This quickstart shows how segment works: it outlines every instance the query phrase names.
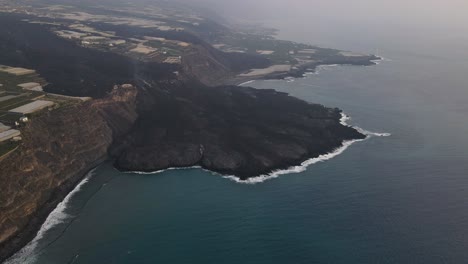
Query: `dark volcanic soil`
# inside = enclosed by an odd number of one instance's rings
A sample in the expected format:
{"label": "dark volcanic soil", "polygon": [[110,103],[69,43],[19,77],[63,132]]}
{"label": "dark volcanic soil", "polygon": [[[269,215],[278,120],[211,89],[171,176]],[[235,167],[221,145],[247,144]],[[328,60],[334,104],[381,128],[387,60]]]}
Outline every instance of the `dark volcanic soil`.
{"label": "dark volcanic soil", "polygon": [[[52,84],[45,87],[47,91],[73,95],[101,97],[107,94],[116,83],[129,82],[137,85],[141,91],[138,98],[138,120],[128,134],[115,139],[110,155],[116,159],[115,165],[120,169],[150,171],[174,167],[197,165],[219,172],[237,175],[243,179],[293,165],[312,157],[329,152],[341,145],[344,140],[362,138],[360,133],[339,123],[340,110],[307,103],[276,91],[232,86],[209,87],[204,84],[214,82],[202,76],[213,76],[218,79],[237,71],[243,70],[238,62],[244,61],[247,68],[251,65],[262,65],[268,62],[255,56],[234,57],[215,50],[200,39],[186,32],[171,32],[167,38],[191,41],[197,48],[192,51],[196,54],[186,56],[184,67],[165,64],[140,62],[118,54],[80,47],[72,42],[57,37],[47,27],[19,21],[23,16],[3,15],[0,20],[4,26],[0,27],[0,64],[34,68]],[[120,31],[131,36],[164,34],[158,31],[138,30],[121,26]],[[176,77],[175,69],[181,73]]]}
{"label": "dark volcanic soil", "polygon": [[[200,39],[185,32],[174,32],[164,37],[192,42],[197,48],[195,54],[186,56],[184,68],[172,65],[136,61],[121,55],[80,47],[71,42],[59,38],[44,27],[16,21],[22,17],[4,16],[0,20],[6,26],[0,28],[0,63],[34,68],[51,83],[45,90],[67,94],[98,97],[105,95],[115,83],[129,82],[136,84],[141,89],[138,100],[138,120],[128,135],[115,140],[111,153],[117,167],[123,170],[153,171],[167,168],[197,165],[222,173],[237,175],[243,179],[290,166],[331,151],[340,146],[344,140],[364,138],[360,133],[339,123],[340,110],[307,103],[280,92],[233,86],[207,87],[205,83],[213,83],[209,76],[219,79],[231,72],[241,71],[239,61],[247,62],[243,67],[267,63],[256,56],[234,58],[214,49]],[[121,34],[132,36],[164,34],[158,31],[142,30],[126,27],[111,29],[125,31]],[[181,72],[177,80],[173,73],[176,69]],[[362,61],[350,61],[347,63],[362,63]]]}
{"label": "dark volcanic soil", "polygon": [[330,152],[341,145],[344,140],[365,138],[354,129],[340,124],[341,112],[337,109],[327,108],[321,105],[307,103],[289,95],[271,90],[260,90],[244,87],[229,86],[210,88],[194,82],[179,82],[160,84],[145,93],[141,93],[140,117],[135,126],[124,142],[117,142],[118,151],[115,151],[116,165],[120,170],[141,171],[154,171],[172,167],[182,167],[200,165],[207,169],[226,174],[236,175],[243,179],[298,164],[304,160]]}

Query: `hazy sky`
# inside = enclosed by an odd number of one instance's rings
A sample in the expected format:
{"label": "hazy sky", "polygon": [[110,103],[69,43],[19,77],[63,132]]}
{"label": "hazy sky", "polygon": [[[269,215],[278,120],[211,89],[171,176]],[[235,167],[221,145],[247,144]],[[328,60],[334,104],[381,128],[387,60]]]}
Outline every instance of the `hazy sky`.
{"label": "hazy sky", "polygon": [[[333,45],[333,43],[343,43],[343,48],[349,46],[345,42],[350,40],[369,43],[392,40],[397,44],[405,45],[413,41],[420,47],[420,43],[425,40],[432,45],[439,42],[452,43],[458,43],[460,49],[468,42],[468,0],[183,0],[192,3],[205,3],[222,16],[250,21],[257,21],[283,30],[280,37],[302,41],[311,41],[315,44]],[[369,44],[375,46],[381,46],[376,44]],[[371,37],[375,39],[365,39]]]}
{"label": "hazy sky", "polygon": [[227,16],[242,17],[248,19],[272,19],[279,16],[295,18],[318,18],[337,21],[344,20],[362,20],[374,21],[378,19],[385,21],[391,21],[398,23],[445,25],[467,24],[468,20],[468,0],[326,0],[234,0],[185,0],[192,2],[201,2],[208,3],[219,12]]}

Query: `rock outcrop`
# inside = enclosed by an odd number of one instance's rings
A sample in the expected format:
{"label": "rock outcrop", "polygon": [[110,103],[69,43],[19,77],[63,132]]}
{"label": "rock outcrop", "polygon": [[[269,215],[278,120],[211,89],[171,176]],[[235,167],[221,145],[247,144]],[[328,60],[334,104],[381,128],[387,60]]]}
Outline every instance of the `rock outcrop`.
{"label": "rock outcrop", "polygon": [[343,141],[366,137],[354,129],[340,124],[341,113],[339,109],[328,108],[321,105],[308,103],[283,93],[272,90],[259,90],[251,88],[234,86],[208,87],[195,81],[179,81],[170,83],[156,85],[142,93],[139,108],[139,119],[124,141],[118,144],[121,148],[114,155],[116,168],[128,171],[154,171],[174,167],[183,167],[199,165],[207,169],[225,174],[234,175],[244,179],[299,164],[303,161],[332,151],[342,145]]}

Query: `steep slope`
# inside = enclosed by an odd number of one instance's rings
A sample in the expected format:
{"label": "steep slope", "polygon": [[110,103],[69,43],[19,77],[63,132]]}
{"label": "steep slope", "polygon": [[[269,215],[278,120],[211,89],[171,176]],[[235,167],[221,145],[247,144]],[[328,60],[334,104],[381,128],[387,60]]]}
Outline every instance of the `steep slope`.
{"label": "steep slope", "polygon": [[135,103],[137,89],[133,88],[120,88],[115,90],[105,99],[87,102],[79,105],[68,106],[44,113],[31,121],[23,130],[23,143],[18,150],[0,161],[0,180],[1,184],[0,201],[0,260],[8,256],[31,239],[48,214],[82,178],[85,173],[103,161],[108,158],[108,149],[115,138],[122,137],[132,126],[136,118]]}
{"label": "steep slope", "polygon": [[188,80],[169,83],[160,83],[140,94],[139,118],[131,132],[123,142],[118,144],[122,149],[115,155],[117,167],[123,170],[154,171],[171,167],[181,167],[199,165],[207,169],[227,174],[238,176],[243,179],[298,164],[305,160],[331,151],[340,146],[344,140],[365,138],[354,129],[340,124],[341,111],[315,104],[310,104],[285,94],[271,90],[258,90],[251,88],[231,86],[217,87],[207,87],[195,81]]}

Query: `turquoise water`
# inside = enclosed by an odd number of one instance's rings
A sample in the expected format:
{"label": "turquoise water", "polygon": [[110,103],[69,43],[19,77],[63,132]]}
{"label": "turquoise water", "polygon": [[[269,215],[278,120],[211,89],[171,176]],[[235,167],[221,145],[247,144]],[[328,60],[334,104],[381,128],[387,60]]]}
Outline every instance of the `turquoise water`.
{"label": "turquoise water", "polygon": [[[288,92],[302,99],[344,109],[352,118],[350,123],[372,131],[392,133],[392,137],[376,137],[355,144],[334,159],[311,166],[304,172],[286,175],[255,185],[240,184],[199,169],[174,170],[152,175],[118,173],[108,163],[96,169],[87,183],[69,200],[65,220],[47,231],[35,245],[19,255],[33,263],[290,263],[465,263],[468,258],[468,139],[468,91],[466,50],[453,50],[435,53],[435,47],[397,48],[383,39],[378,44],[388,48],[381,51],[388,59],[377,66],[367,67],[346,66],[322,69],[319,74],[292,81],[257,81],[249,85],[259,88],[273,88]],[[368,45],[350,42],[350,49],[368,49]]]}

